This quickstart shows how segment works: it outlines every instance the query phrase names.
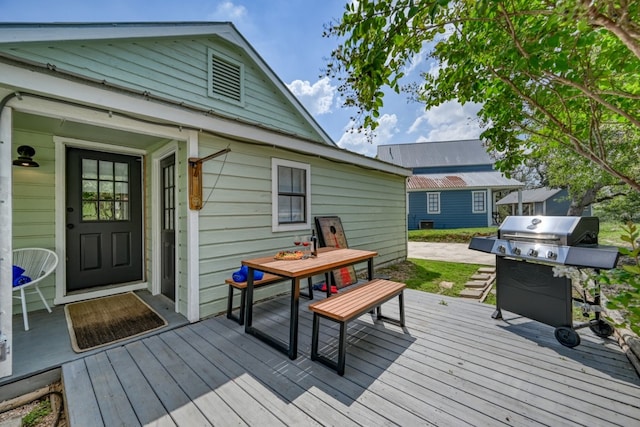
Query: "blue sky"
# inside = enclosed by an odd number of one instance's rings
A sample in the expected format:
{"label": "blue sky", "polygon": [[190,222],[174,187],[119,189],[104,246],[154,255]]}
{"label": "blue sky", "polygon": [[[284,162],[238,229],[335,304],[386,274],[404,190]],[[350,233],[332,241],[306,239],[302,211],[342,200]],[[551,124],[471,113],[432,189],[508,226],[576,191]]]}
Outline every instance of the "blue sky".
{"label": "blue sky", "polygon": [[[376,145],[478,138],[481,130],[473,119],[479,107],[474,105],[461,106],[453,101],[426,112],[421,104],[409,102],[404,95],[389,94],[385,98],[385,107],[381,112],[381,125],[373,143],[367,142],[363,136],[349,132],[351,111],[341,107],[335,83],[320,76],[332,49],[337,46],[337,39],[322,38],[323,25],[341,18],[346,0],[110,0],[102,2],[87,0],[0,0],[0,20],[6,22],[106,22],[161,21],[231,21],[279,77],[301,101],[335,142],[344,148],[369,156],[376,156]],[[409,78],[419,79],[419,72],[437,72],[437,67],[419,56],[408,73]]]}

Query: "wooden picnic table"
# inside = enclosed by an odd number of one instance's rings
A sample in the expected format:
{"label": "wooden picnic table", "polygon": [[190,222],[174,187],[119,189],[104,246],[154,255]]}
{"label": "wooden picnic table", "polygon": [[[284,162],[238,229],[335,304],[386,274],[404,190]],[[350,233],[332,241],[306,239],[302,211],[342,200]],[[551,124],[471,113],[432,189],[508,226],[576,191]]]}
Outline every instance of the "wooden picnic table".
{"label": "wooden picnic table", "polygon": [[[373,259],[378,252],[344,248],[320,248],[316,257],[297,260],[277,260],[272,256],[242,261],[242,265],[248,266],[245,332],[254,336],[286,354],[293,360],[297,358],[299,297],[300,293],[300,280],[317,275],[326,274],[330,276],[331,271],[366,261],[368,265],[368,280],[373,280]],[[291,279],[290,314],[290,321],[289,342],[287,343],[260,330],[253,326],[253,303],[254,285],[253,280],[254,270],[262,271]],[[327,296],[330,296],[330,283],[327,283]]]}

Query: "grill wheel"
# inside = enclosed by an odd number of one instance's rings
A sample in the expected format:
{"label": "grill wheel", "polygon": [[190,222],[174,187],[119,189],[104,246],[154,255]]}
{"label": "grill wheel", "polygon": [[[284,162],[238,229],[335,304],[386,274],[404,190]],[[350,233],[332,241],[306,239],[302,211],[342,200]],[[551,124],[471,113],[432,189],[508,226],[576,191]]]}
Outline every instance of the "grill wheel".
{"label": "grill wheel", "polygon": [[572,329],[573,328],[567,327],[563,326],[556,328],[554,334],[556,339],[563,345],[567,347],[571,348],[575,347],[579,345],[581,340],[579,334]]}
{"label": "grill wheel", "polygon": [[598,321],[594,321],[589,324],[590,330],[598,336],[604,338],[608,337],[614,333],[614,329],[611,324],[601,319],[596,320]]}

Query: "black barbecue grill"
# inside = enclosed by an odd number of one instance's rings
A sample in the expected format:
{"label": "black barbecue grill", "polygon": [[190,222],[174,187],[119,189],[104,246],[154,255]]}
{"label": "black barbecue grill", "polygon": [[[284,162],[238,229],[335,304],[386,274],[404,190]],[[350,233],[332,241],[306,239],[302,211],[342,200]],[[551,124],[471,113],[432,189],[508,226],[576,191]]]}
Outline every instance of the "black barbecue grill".
{"label": "black barbecue grill", "polygon": [[[553,266],[558,265],[592,268],[596,270],[615,268],[618,258],[618,248],[611,246],[598,245],[599,221],[597,217],[549,216],[508,216],[500,226],[496,237],[473,237],[468,248],[496,255],[496,310],[491,317],[501,319],[503,309],[555,327],[555,338],[566,347],[574,347],[580,344],[580,338],[575,329],[589,327],[597,336],[606,337],[613,333],[613,326],[601,318],[600,289],[596,289],[592,299],[588,299],[584,291],[580,297],[574,297],[571,279],[567,277],[554,277]],[[574,325],[572,311],[574,301],[580,304],[586,318],[594,312],[594,319]]]}

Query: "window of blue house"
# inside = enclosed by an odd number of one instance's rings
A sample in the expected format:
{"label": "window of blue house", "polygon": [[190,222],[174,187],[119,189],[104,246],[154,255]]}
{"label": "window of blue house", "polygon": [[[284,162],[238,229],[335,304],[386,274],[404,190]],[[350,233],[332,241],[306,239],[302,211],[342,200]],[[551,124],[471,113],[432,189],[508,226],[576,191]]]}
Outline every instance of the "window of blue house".
{"label": "window of blue house", "polygon": [[440,193],[438,192],[430,192],[428,193],[427,194],[427,213],[430,214],[440,214]]}
{"label": "window of blue house", "polygon": [[472,213],[486,213],[487,209],[486,204],[486,191],[472,191]]}
{"label": "window of blue house", "polygon": [[305,230],[309,230],[311,226],[310,221],[310,187],[310,165],[281,159],[273,159],[272,160],[272,231]]}

